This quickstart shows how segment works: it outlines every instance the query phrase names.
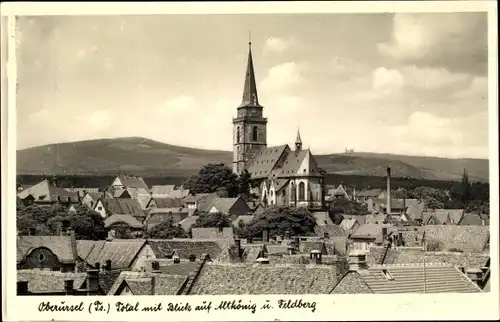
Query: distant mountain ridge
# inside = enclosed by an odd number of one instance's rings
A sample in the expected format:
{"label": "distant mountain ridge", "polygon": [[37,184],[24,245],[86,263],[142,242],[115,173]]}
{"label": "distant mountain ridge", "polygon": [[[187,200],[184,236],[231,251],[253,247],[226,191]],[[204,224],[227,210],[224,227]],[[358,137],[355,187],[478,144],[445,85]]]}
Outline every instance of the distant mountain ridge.
{"label": "distant mountain ridge", "polygon": [[[224,163],[231,166],[232,158],[232,152],[228,151],[206,150],[172,145],[148,139],[136,137],[104,139],[52,144],[25,149],[17,151],[17,174],[55,174],[102,175],[115,174],[119,172],[130,173],[146,176],[185,176],[195,174],[200,168],[209,163]],[[315,156],[319,166],[331,173],[354,175],[385,176],[387,166],[391,167],[394,176],[422,179],[443,180],[455,181],[461,178],[464,168],[468,171],[469,178],[474,181],[489,182],[489,161],[485,159],[454,159],[372,153],[357,153],[348,153],[320,155]]]}

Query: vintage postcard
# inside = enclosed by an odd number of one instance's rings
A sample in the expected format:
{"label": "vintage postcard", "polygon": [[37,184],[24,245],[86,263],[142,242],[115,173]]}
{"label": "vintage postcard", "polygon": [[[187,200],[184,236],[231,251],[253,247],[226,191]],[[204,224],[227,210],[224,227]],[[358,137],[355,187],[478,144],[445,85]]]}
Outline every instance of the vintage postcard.
{"label": "vintage postcard", "polygon": [[499,319],[498,241],[498,96],[497,7],[494,1],[350,2],[106,3],[2,3],[2,216],[3,314],[6,321],[230,321],[386,320]]}

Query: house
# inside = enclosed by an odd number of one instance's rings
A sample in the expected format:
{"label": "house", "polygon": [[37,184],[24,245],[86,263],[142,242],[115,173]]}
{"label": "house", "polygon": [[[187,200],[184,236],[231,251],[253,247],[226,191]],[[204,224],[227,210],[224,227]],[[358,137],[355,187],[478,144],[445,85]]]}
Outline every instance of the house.
{"label": "house", "polygon": [[195,209],[199,211],[200,212],[208,212],[210,209],[212,204],[215,199],[219,198],[220,197],[216,193],[212,193],[210,194],[191,194],[187,196],[182,199],[182,202],[185,207],[189,209]]}
{"label": "house", "polygon": [[186,276],[164,274],[160,272],[133,272],[123,271],[109,291],[108,295],[181,295],[183,289],[187,286],[188,277]]}
{"label": "house", "polygon": [[247,215],[251,213],[251,210],[248,205],[240,196],[236,198],[216,198],[214,199],[210,208],[209,213],[222,213],[230,216],[232,220],[235,220],[238,216],[243,215]]}
{"label": "house", "polygon": [[386,197],[386,191],[382,189],[370,189],[366,190],[363,190],[357,193],[356,197],[360,202],[364,202],[371,198],[372,199],[385,199]]}
{"label": "house", "polygon": [[431,210],[424,211],[422,217],[423,217],[422,221],[424,225],[458,225],[462,219],[464,215],[464,209],[435,209]]}
{"label": "house", "polygon": [[171,198],[182,199],[186,197],[190,194],[190,191],[187,189],[183,189],[181,186],[179,189],[175,189],[170,193],[169,197]]}
{"label": "house", "polygon": [[128,214],[140,219],[138,220],[144,220],[145,215],[143,211],[141,206],[137,200],[133,199],[118,199],[99,199],[94,206],[94,210],[101,214],[102,217],[105,218],[114,214]]}
{"label": "house", "polygon": [[485,226],[489,226],[489,216],[487,215],[478,214],[474,213],[464,213],[464,214],[458,225],[466,225]]}
{"label": "house", "polygon": [[48,295],[106,295],[99,282],[99,271],[95,270],[90,270],[83,273],[75,273],[40,270],[28,270],[22,269],[17,271],[17,295],[21,296],[26,295],[37,295],[41,296]]}
{"label": "house", "polygon": [[318,167],[315,158],[309,149],[303,149],[301,137],[298,130],[293,150],[286,144],[279,146],[267,146],[267,119],[263,114],[264,107],[259,103],[254,71],[252,53],[250,48],[248,55],[247,66],[242,102],[237,109],[237,116],[232,120],[233,126],[233,172],[240,175],[245,169],[250,173],[255,193],[259,196],[259,200],[265,205],[283,205],[297,207],[305,207],[322,210],[324,204],[324,176]]}
{"label": "house", "polygon": [[310,265],[270,264],[265,258],[259,258],[253,263],[208,263],[204,265],[189,294],[192,295],[225,295],[229,294],[238,295],[287,294],[327,294],[332,290],[336,283],[337,279],[335,266],[327,265],[318,265],[314,264]]}
{"label": "house", "polygon": [[102,267],[109,267],[108,270],[128,270],[139,271],[143,266],[143,261],[149,258],[154,258],[154,253],[151,248],[144,239],[114,239],[112,240],[106,240],[103,244],[93,248],[88,255],[85,261],[91,268]]}
{"label": "house", "polygon": [[183,239],[148,239],[147,242],[153,251],[155,258],[159,260],[162,259],[172,259],[175,254],[182,260],[189,260],[190,258],[201,259],[207,254],[210,259],[215,260],[222,254],[223,251],[226,247],[234,242],[230,240],[205,240]]}
{"label": "house", "polygon": [[99,192],[99,188],[92,188],[82,187],[74,188],[76,187],[72,187],[68,188],[63,188],[66,190],[70,192],[75,193],[78,195],[79,199],[82,199],[86,194],[90,192],[94,193],[98,193]]}
{"label": "house", "polygon": [[410,224],[421,225],[423,221],[422,217],[424,208],[425,206],[423,202],[413,202],[408,205],[408,206],[406,210],[402,215],[401,217],[401,221],[405,224]]}
{"label": "house", "polygon": [[99,199],[104,197],[104,192],[86,192],[84,196],[81,199],[81,204],[86,206],[91,209],[94,209],[94,207]]}
{"label": "house", "polygon": [[312,214],[316,221],[316,225],[319,226],[321,226],[334,225],[334,224],[329,215],[328,212],[313,212]]}
{"label": "house", "polygon": [[489,226],[479,226],[465,225],[461,226],[457,225],[430,225],[422,227],[422,231],[426,233],[422,237],[422,242],[428,250],[475,252],[482,252],[486,250],[489,244],[490,234]]}
{"label": "house", "polygon": [[105,219],[104,222],[105,228],[111,231],[114,231],[114,236],[118,232],[123,232],[128,236],[141,237],[143,234],[143,230],[144,226],[142,222],[141,222],[135,217],[129,214],[113,214]]}
{"label": "house", "polygon": [[17,269],[47,269],[52,271],[71,272],[77,272],[77,263],[81,260],[78,254],[76,238],[73,232],[71,235],[51,236],[17,236],[17,241],[16,245],[17,251]]}
{"label": "house", "polygon": [[135,188],[143,189],[149,192],[149,189],[143,178],[141,177],[130,175],[123,174],[119,174],[114,180],[112,184],[111,183],[111,187],[116,189]]}
{"label": "house", "polygon": [[339,225],[332,224],[329,224],[325,225],[318,225],[314,228],[316,236],[321,237],[319,238],[330,239],[336,237],[347,237],[347,232]]}
{"label": "house", "polygon": [[148,202],[151,197],[151,193],[147,185],[142,177],[133,176],[131,175],[119,174],[115,179],[111,185],[109,189],[110,193],[116,198],[129,198],[136,199],[139,203],[141,205],[141,209],[145,209]]}
{"label": "house", "polygon": [[362,225],[366,223],[367,223],[367,219],[366,215],[358,215],[344,214],[342,215],[343,219],[354,219],[359,223],[357,224]]}
{"label": "house", "polygon": [[192,216],[196,213],[196,209],[189,209],[181,207],[179,208],[154,208],[150,209],[147,217],[144,223],[148,230],[157,225],[166,222],[168,218],[172,219],[174,223],[178,224],[188,217]]}
{"label": "house", "polygon": [[373,245],[380,245],[387,239],[388,235],[388,225],[376,224],[363,224],[353,233],[351,234],[350,238],[353,244],[353,250],[357,251],[361,251],[368,252],[370,247]]}
{"label": "house", "polygon": [[336,199],[342,199],[351,200],[351,198],[344,187],[340,184],[337,188],[333,187],[327,190],[327,194],[325,197],[325,202],[328,204],[335,200]]}
{"label": "house", "polygon": [[226,227],[222,228],[191,228],[192,234],[192,240],[214,240],[221,239],[230,240],[234,240],[233,229],[235,228],[231,227]]}
{"label": "house", "polygon": [[68,205],[77,204],[79,203],[79,199],[77,194],[56,186],[52,181],[52,183],[47,180],[44,180],[39,183],[24,190],[18,193],[18,197],[19,197],[25,206],[33,204],[42,205],[50,205],[55,204]]}
{"label": "house", "polygon": [[340,224],[340,225],[348,234],[349,235],[356,231],[359,227],[360,225],[356,219],[354,219],[344,218]]}
{"label": "house", "polygon": [[171,193],[175,190],[175,185],[153,185],[151,189],[151,197],[154,198],[169,198],[171,197]]}
{"label": "house", "polygon": [[146,207],[146,209],[155,208],[173,208],[177,207],[178,208],[182,207],[182,200],[178,198],[162,197],[163,198],[155,197],[151,197]]}
{"label": "house", "polygon": [[452,265],[442,264],[425,264],[419,263],[403,265],[375,265],[367,268],[359,263],[352,263],[350,270],[338,283],[333,289],[331,294],[388,294],[411,293],[478,293],[482,292],[481,288],[458,269]]}

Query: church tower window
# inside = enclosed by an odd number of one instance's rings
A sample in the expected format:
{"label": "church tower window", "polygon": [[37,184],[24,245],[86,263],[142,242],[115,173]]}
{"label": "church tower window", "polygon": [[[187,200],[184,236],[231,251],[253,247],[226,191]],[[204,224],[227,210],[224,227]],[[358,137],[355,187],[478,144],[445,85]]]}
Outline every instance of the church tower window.
{"label": "church tower window", "polygon": [[258,141],[258,130],[257,126],[254,126],[252,130],[252,140],[254,141]]}
{"label": "church tower window", "polygon": [[240,127],[238,127],[237,130],[237,135],[236,133],[237,139],[236,137],[237,143],[240,143]]}
{"label": "church tower window", "polygon": [[299,185],[299,199],[300,201],[305,200],[305,186],[304,182],[300,182]]}

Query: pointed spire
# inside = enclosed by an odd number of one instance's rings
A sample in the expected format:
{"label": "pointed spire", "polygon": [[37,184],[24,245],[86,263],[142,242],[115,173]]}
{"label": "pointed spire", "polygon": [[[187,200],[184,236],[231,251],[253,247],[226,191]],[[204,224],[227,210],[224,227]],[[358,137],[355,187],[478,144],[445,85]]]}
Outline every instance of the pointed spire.
{"label": "pointed spire", "polygon": [[298,151],[302,149],[302,141],[300,135],[300,129],[298,129],[297,134],[296,140],[295,143],[296,151]]}
{"label": "pointed spire", "polygon": [[[259,103],[258,99],[253,62],[251,47],[251,38],[249,41],[249,49],[247,66],[244,87],[242,102],[239,107],[247,107],[245,106],[254,107],[262,107]],[[250,32],[248,37],[250,38]]]}

